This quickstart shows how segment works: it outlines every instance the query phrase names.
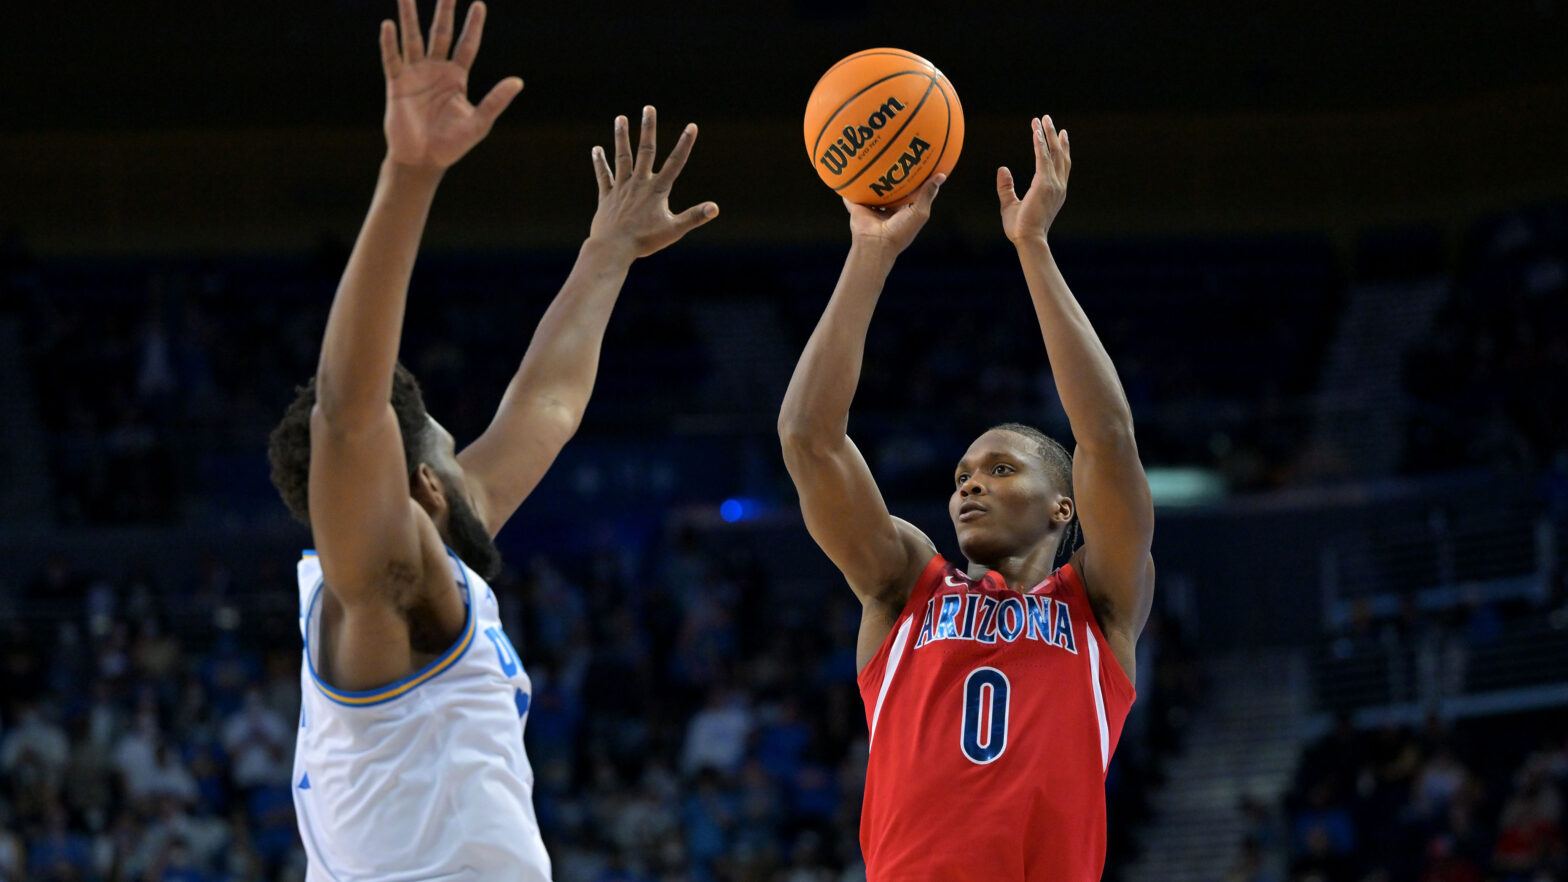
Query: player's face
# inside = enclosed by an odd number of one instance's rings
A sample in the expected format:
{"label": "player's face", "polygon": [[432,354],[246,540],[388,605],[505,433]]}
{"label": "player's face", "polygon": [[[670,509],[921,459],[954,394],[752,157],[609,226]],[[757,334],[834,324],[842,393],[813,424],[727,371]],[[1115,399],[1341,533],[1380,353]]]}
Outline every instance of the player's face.
{"label": "player's face", "polygon": [[1007,557],[1026,553],[1049,537],[1061,496],[1056,491],[1044,465],[1028,439],[1009,431],[992,429],[975,440],[956,467],[949,509],[962,553],[972,562],[991,565]]}
{"label": "player's face", "polygon": [[441,482],[448,509],[443,538],[464,562],[482,577],[491,580],[499,573],[501,566],[501,555],[486,527],[475,512],[461,465],[456,458],[455,439],[431,417],[429,430],[435,434],[431,465]]}

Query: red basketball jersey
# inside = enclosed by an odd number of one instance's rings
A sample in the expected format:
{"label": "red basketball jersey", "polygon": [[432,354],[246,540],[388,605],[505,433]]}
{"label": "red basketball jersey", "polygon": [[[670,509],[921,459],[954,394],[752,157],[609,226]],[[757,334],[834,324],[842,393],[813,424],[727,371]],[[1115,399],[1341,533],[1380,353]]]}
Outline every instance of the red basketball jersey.
{"label": "red basketball jersey", "polygon": [[1092,611],[1080,576],[1067,564],[1027,593],[1011,590],[995,571],[975,582],[938,554],[925,566],[888,638],[858,676],[871,738],[861,829],[868,882],[1088,882],[1101,878],[1106,848],[1105,774],[1136,691],[1107,645]]}

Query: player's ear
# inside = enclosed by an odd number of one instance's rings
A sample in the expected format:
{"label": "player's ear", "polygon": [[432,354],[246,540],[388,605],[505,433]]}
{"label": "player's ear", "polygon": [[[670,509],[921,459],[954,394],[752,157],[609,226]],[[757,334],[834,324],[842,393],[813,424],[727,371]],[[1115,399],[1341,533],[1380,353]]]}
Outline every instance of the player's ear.
{"label": "player's ear", "polygon": [[1053,521],[1060,525],[1066,525],[1072,521],[1075,511],[1075,503],[1070,497],[1060,496],[1052,516]]}
{"label": "player's ear", "polygon": [[418,464],[411,478],[411,496],[435,518],[447,509],[444,486],[433,468],[427,462]]}

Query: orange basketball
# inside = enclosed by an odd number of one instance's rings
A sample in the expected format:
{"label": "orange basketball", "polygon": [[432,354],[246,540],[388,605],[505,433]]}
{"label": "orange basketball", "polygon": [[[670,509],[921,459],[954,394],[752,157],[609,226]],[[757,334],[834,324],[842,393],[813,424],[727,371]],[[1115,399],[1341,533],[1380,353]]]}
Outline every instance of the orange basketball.
{"label": "orange basketball", "polygon": [[959,157],[965,132],[962,108],[950,82],[928,61],[913,53],[891,48],[875,48],[852,54],[831,67],[816,84],[808,102],[804,120],[805,147],[819,176],[835,192],[863,205],[890,206],[906,203],[933,174],[950,172]]}

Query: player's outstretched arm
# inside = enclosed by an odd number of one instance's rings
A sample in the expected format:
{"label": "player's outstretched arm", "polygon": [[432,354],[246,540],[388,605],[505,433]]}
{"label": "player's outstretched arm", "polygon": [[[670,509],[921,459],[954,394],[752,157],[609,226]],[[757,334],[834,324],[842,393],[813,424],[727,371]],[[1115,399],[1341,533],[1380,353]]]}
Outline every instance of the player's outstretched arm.
{"label": "player's outstretched arm", "polygon": [[1008,168],[999,168],[997,181],[1004,230],[1017,249],[1042,332],[1059,394],[1077,442],[1073,474],[1075,502],[1086,540],[1076,560],[1108,640],[1130,677],[1134,670],[1134,647],[1153,603],[1154,571],[1151,554],[1154,517],[1151,495],[1135,442],[1132,414],[1114,366],[1090,322],[1066,284],[1047,243],[1047,231],[1064,201],[1071,160],[1067,131],[1057,132],[1049,116],[1033,120],[1035,172],[1029,191],[1019,200]]}
{"label": "player's outstretched arm", "polygon": [[[428,516],[413,502],[398,426],[389,399],[401,331],[408,283],[429,206],[442,173],[482,139],[523,85],[516,77],[503,80],[475,107],[466,98],[468,69],[477,53],[485,15],[484,4],[474,2],[450,60],[455,0],[439,0],[426,51],[412,0],[399,0],[402,40],[391,21],[382,22],[380,38],[387,97],[384,125],[388,147],[371,206],[331,307],[317,371],[317,401],[311,416],[310,514],[315,543],[332,596],[347,608],[372,600],[384,606],[388,591],[420,582],[432,543],[440,563],[441,540]],[[372,652],[341,651],[334,672],[342,688],[379,684],[407,672],[407,638]],[[358,634],[371,646],[376,635]]]}
{"label": "player's outstretched arm", "polygon": [[[912,203],[889,213],[845,201],[851,217],[852,246],[837,286],[797,365],[784,398],[778,424],[786,466],[797,489],[807,529],[844,576],[869,612],[874,605],[891,614],[886,623],[890,628],[916,576],[934,551],[928,539],[912,526],[891,516],[864,458],[847,435],[849,408],[858,385],[869,322],[895,259],[925,224],[942,178],[938,177],[925,185]],[[862,629],[861,663],[868,659],[865,628]],[[872,653],[881,639],[872,635]]]}
{"label": "player's outstretched arm", "polygon": [[643,109],[639,149],[633,157],[625,116],[615,120],[615,167],[612,171],[601,148],[593,148],[592,161],[598,184],[598,205],[588,237],[565,284],[544,315],[488,429],[459,455],[480,515],[493,537],[535,486],[579,425],[594,386],[603,336],[632,260],[657,252],[718,215],[718,205],[707,201],[677,214],[670,212],[668,196],[690,153],[698,132],[694,124],[687,125],[661,167],[655,171],[657,111],[651,105]]}

